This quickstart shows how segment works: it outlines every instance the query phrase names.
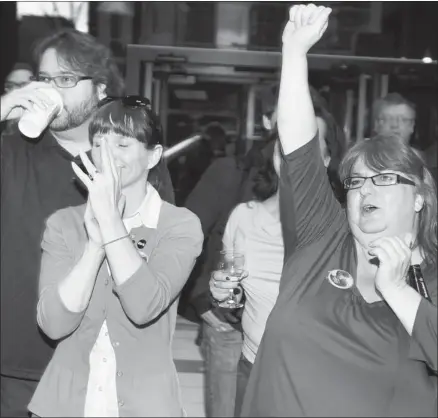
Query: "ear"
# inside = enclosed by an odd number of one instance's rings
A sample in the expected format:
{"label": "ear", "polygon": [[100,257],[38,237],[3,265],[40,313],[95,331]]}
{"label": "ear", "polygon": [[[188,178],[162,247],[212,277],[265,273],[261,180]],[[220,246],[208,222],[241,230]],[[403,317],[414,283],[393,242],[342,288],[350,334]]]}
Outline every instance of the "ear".
{"label": "ear", "polygon": [[105,84],[101,83],[100,82],[97,86],[97,92],[99,101],[107,97],[106,90],[107,86]]}
{"label": "ear", "polygon": [[148,162],[147,169],[150,170],[158,164],[161,158],[163,151],[163,147],[160,145],[156,145],[152,150],[148,149]]}
{"label": "ear", "polygon": [[422,209],[424,205],[424,199],[422,195],[418,194],[416,194],[414,206],[414,210],[417,212],[420,212]]}

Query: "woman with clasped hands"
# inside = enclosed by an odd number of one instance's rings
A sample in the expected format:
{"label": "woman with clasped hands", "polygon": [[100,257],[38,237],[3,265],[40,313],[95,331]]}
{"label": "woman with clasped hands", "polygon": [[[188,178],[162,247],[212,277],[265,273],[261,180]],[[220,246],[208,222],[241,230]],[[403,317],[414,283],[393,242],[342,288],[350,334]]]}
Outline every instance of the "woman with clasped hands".
{"label": "woman with clasped hands", "polygon": [[178,297],[201,250],[203,238],[199,219],[187,209],[176,207],[161,200],[156,190],[147,182],[148,174],[158,163],[162,155],[161,132],[157,118],[149,108],[147,100],[137,97],[128,97],[103,104],[90,124],[89,131],[92,148],[92,162],[85,153],[81,155],[87,174],[73,162],[73,170],[89,191],[87,206],[72,207],[58,211],[48,219],[42,243],[43,250],[37,313],[38,324],[47,336],[58,341],[58,345],[29,406],[29,410],[39,416],[131,417],[158,416],[183,416],[179,384],[172,356],[171,343],[175,328]]}
{"label": "woman with clasped hands", "polygon": [[[241,416],[340,417],[437,417],[437,194],[433,179],[418,154],[398,137],[382,136],[355,145],[348,151],[341,164],[340,173],[347,196],[346,212],[337,202],[329,184],[319,152],[316,121],[309,92],[306,53],[321,37],[327,26],[330,9],[309,5],[292,7],[283,36],[283,54],[279,101],[278,126],[283,155],[280,179],[280,193],[291,206],[282,208],[283,223],[294,219],[298,247],[285,261],[277,302],[269,318],[248,383]],[[417,277],[419,286],[407,279],[410,264],[422,269],[424,283]]]}

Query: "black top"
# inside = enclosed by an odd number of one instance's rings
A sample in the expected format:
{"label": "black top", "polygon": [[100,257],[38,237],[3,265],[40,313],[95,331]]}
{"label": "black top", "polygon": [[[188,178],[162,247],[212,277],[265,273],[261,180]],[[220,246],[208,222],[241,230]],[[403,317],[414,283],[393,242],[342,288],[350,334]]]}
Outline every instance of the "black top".
{"label": "black top", "polygon": [[[75,176],[71,166],[72,159],[80,164],[80,159],[74,157],[60,146],[48,130],[37,141],[24,139],[15,127],[11,133],[5,132],[1,138],[1,317],[1,374],[15,377],[31,379],[39,379],[53,354],[54,343],[49,340],[39,331],[36,320],[37,289],[41,255],[41,242],[46,219],[57,210],[70,206],[78,206],[86,202],[86,191]],[[166,198],[173,198],[172,193],[166,192]],[[168,184],[165,177],[164,183]]]}
{"label": "black top", "polygon": [[83,204],[86,200],[86,193],[74,178],[74,173],[71,167],[72,155],[62,148],[48,131],[37,141],[26,140],[15,130],[10,134],[2,135],[1,160],[1,318],[1,374],[22,378],[39,379],[53,354],[53,344],[42,335],[37,326],[36,317],[37,289],[41,255],[41,241],[46,219],[58,209]]}
{"label": "black top", "polygon": [[[281,214],[287,218],[290,212],[293,219],[282,219],[289,230],[297,234],[297,248],[285,261],[277,302],[269,318],[250,378],[242,410],[242,416],[294,416],[373,417],[406,416],[417,417],[436,416],[437,378],[432,371],[437,371],[437,268],[422,268],[432,302],[422,299],[416,318],[412,336],[408,334],[399,320],[385,301],[366,303],[354,284],[357,263],[354,243],[344,211],[336,200],[328,182],[319,153],[318,141],[314,140],[284,158],[281,172],[280,193],[289,194],[289,199],[279,201],[293,204],[293,208],[283,208]],[[340,269],[349,273],[349,286],[342,286],[337,274]]]}

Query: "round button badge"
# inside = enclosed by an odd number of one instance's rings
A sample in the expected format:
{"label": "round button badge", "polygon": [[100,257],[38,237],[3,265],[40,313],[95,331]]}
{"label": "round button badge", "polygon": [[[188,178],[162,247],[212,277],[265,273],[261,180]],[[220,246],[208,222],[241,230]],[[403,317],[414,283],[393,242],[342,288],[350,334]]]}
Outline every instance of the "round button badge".
{"label": "round button badge", "polygon": [[333,270],[329,271],[327,278],[328,281],[334,286],[341,289],[348,289],[352,287],[354,283],[354,280],[352,276],[346,271],[336,269],[338,270]]}
{"label": "round button badge", "polygon": [[144,239],[142,239],[137,242],[137,247],[138,249],[142,249],[144,248],[146,244],[146,240]]}

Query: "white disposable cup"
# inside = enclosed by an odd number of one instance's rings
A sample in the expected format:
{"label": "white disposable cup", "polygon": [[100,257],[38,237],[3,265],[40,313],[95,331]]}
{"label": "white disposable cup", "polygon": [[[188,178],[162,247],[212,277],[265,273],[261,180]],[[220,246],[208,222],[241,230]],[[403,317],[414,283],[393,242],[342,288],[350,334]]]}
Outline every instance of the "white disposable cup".
{"label": "white disposable cup", "polygon": [[38,138],[46,128],[63,110],[63,103],[61,95],[52,87],[38,89],[43,93],[49,97],[53,104],[48,106],[46,110],[36,106],[32,111],[25,111],[18,124],[18,127],[22,134],[30,138]]}

